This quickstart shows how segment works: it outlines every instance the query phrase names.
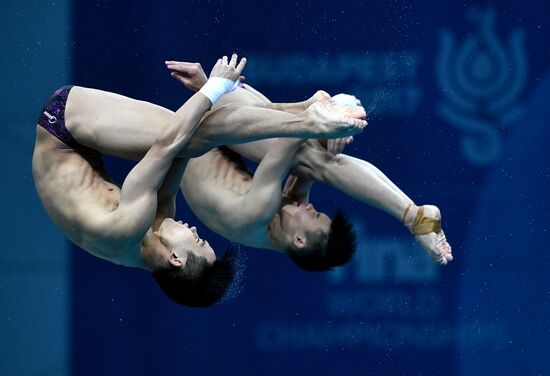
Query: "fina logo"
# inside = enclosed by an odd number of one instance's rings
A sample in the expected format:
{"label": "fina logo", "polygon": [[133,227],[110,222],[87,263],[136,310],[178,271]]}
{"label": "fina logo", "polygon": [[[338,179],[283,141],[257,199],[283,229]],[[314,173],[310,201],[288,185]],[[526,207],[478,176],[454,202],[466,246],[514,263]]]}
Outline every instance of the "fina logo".
{"label": "fina logo", "polygon": [[491,9],[485,10],[473,9],[467,14],[470,20],[479,24],[479,30],[468,36],[460,47],[456,49],[454,37],[450,31],[441,31],[441,46],[437,61],[437,80],[444,98],[437,108],[439,115],[453,126],[463,132],[461,143],[461,153],[471,163],[478,166],[485,166],[497,160],[502,152],[502,136],[500,131],[518,119],[521,114],[521,107],[518,103],[518,99],[524,88],[526,81],[526,56],[523,31],[517,28],[510,34],[507,50],[497,37],[495,30],[495,12]]}

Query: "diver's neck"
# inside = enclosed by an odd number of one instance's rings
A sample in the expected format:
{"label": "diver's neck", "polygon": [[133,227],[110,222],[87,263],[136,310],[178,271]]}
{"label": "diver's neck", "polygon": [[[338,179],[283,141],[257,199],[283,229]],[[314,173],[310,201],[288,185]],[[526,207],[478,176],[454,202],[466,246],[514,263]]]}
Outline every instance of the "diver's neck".
{"label": "diver's neck", "polygon": [[159,249],[164,249],[159,237],[154,234],[152,230],[149,230],[143,238],[141,242],[140,252],[136,256],[134,260],[135,267],[143,269],[153,272],[163,257],[157,253]]}
{"label": "diver's neck", "polygon": [[284,232],[282,231],[281,218],[279,213],[277,213],[269,224],[267,229],[268,235],[268,239],[267,243],[265,247],[278,252],[286,253],[286,241]]}

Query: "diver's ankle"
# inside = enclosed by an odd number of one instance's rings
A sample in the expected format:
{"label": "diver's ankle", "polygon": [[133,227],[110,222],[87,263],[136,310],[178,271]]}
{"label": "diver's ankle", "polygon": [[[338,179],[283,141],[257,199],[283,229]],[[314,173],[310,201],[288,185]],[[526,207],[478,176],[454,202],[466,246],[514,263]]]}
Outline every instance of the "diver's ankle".
{"label": "diver's ankle", "polygon": [[410,202],[404,211],[402,216],[401,221],[408,230],[412,232],[412,229],[419,207],[414,204],[413,202]]}

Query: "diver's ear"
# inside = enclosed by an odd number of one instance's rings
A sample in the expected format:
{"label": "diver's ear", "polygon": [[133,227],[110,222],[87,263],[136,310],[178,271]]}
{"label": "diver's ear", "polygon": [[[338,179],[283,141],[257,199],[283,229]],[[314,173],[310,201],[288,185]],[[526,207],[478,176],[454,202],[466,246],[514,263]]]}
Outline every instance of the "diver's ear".
{"label": "diver's ear", "polygon": [[292,241],[294,246],[298,249],[302,249],[304,248],[306,244],[306,240],[304,236],[300,234],[294,234],[293,239]]}
{"label": "diver's ear", "polygon": [[181,268],[183,264],[183,259],[178,256],[175,252],[171,251],[169,257],[169,261],[170,265],[176,268]]}

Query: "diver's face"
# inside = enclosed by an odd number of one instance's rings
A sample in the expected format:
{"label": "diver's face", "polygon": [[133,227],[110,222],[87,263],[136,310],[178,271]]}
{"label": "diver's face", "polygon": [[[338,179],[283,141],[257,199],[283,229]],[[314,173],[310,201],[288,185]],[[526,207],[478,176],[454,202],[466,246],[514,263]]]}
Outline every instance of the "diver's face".
{"label": "diver's face", "polygon": [[195,227],[189,227],[187,223],[177,222],[170,218],[166,218],[161,224],[157,232],[163,244],[173,253],[182,260],[184,266],[188,253],[191,252],[196,256],[205,258],[208,263],[213,263],[216,257],[214,252],[207,241],[199,237]]}
{"label": "diver's face", "polygon": [[282,226],[286,233],[291,235],[298,234],[304,234],[310,243],[315,242],[322,237],[328,235],[332,221],[326,214],[316,211],[312,204],[300,204],[296,202],[282,206]]}

